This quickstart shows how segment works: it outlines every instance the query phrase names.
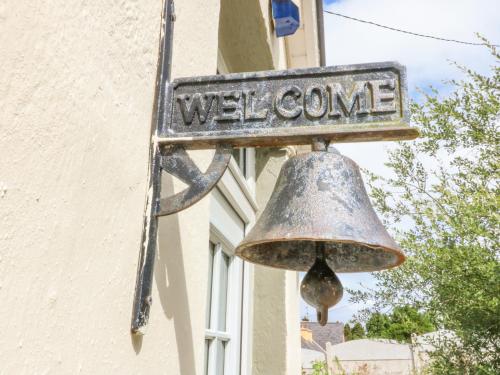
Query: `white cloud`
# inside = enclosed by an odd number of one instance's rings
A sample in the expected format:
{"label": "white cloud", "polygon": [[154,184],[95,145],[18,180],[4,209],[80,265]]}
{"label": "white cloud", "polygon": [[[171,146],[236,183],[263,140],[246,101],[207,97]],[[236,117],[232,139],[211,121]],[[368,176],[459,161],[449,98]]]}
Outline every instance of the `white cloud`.
{"label": "white cloud", "polygon": [[[444,80],[457,77],[460,73],[446,60],[452,60],[485,72],[492,61],[484,47],[463,45],[427,39],[391,31],[345,19],[325,13],[326,56],[328,65],[333,65],[395,60],[407,66],[410,93],[416,85],[425,86],[431,83],[435,84]],[[351,16],[410,31],[466,41],[478,42],[475,33],[479,32],[493,42],[500,43],[499,11],[500,4],[499,0],[421,0],[417,1],[403,0],[343,0],[329,5],[324,8]]]}
{"label": "white cloud", "polygon": [[[327,65],[336,65],[396,60],[407,67],[410,95],[415,92],[416,87],[426,88],[430,85],[438,87],[446,80],[461,78],[461,72],[449,62],[455,61],[481,72],[486,73],[494,62],[486,48],[481,46],[469,46],[417,37],[388,30],[327,14],[324,14]],[[479,42],[474,33],[478,32],[494,43],[500,43],[500,1],[496,0],[356,0],[341,0],[325,6],[325,9],[385,25],[419,33],[466,41]],[[338,147],[340,151],[355,160],[360,166],[379,174],[386,175],[390,172],[383,165],[387,158],[387,150],[394,145],[390,142],[378,142],[374,143],[344,144]]]}
{"label": "white cloud", "polygon": [[[327,65],[352,64],[396,60],[407,67],[410,95],[415,92],[416,86],[424,88],[430,85],[438,87],[446,80],[461,78],[461,73],[450,64],[450,60],[485,73],[494,62],[485,47],[463,45],[421,38],[391,31],[326,14],[324,14]],[[500,43],[500,1],[494,0],[341,0],[325,5],[325,9],[389,26],[419,33],[466,41],[479,42],[474,33],[478,32],[494,43]],[[383,165],[387,160],[387,151],[395,144],[388,142],[337,144],[340,151],[354,160],[362,167],[381,175],[387,176],[391,172]],[[340,320],[346,322],[363,306],[350,305],[347,296],[330,313],[330,321]],[[374,281],[369,274],[341,274],[340,278],[345,286],[355,288],[360,282],[372,288]],[[314,309],[309,307],[309,314],[311,318],[315,317]],[[306,310],[303,304],[302,313]]]}

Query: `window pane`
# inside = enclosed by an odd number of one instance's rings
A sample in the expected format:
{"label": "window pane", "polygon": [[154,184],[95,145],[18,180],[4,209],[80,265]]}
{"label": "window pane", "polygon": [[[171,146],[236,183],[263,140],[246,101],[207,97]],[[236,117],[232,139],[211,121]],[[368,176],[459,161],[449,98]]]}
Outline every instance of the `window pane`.
{"label": "window pane", "polygon": [[207,375],[208,375],[208,368],[209,356],[209,352],[210,344],[211,340],[206,339],[205,342],[205,354],[204,361],[205,359],[204,370],[204,374]]}
{"label": "window pane", "polygon": [[232,154],[233,157],[235,161],[242,173],[244,177],[247,177],[246,164],[246,149],[244,148],[240,148],[238,149],[233,149]]}
{"label": "window pane", "polygon": [[241,149],[241,160],[239,164],[244,177],[246,178],[247,176],[247,154],[246,149]]}
{"label": "window pane", "polygon": [[215,245],[211,241],[209,244],[209,250],[208,273],[207,291],[206,310],[206,323],[205,327],[210,329],[211,308],[212,298],[212,285],[214,270],[213,270],[215,250]]}
{"label": "window pane", "polygon": [[237,165],[240,166],[240,149],[237,148],[232,150],[232,155]]}
{"label": "window pane", "polygon": [[219,315],[217,319],[217,325],[216,329],[220,331],[226,331],[226,322],[227,300],[228,278],[229,263],[230,259],[226,254],[221,251],[222,260],[220,270],[219,268],[220,282],[219,296],[218,303]]}
{"label": "window pane", "polygon": [[224,371],[225,351],[225,344],[224,342],[220,340],[216,340],[215,344],[217,345],[216,358],[217,356],[216,362],[216,375],[224,375]]}

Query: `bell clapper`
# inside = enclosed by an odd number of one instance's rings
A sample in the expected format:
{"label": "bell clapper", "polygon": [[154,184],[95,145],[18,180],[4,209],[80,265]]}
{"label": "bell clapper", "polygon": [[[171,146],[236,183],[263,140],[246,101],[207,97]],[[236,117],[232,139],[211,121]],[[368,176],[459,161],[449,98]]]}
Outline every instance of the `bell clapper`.
{"label": "bell clapper", "polygon": [[302,298],[309,304],[316,308],[318,323],[323,326],[328,322],[328,309],[336,304],[341,300],[343,293],[343,288],[337,276],[326,262],[325,242],[316,242],[316,258],[313,265],[306,274],[302,281],[300,290]]}
{"label": "bell clapper", "polygon": [[328,322],[328,312],[329,308],[328,307],[323,305],[322,307],[321,305],[321,310],[318,310],[317,308],[317,320],[320,325],[323,326]]}

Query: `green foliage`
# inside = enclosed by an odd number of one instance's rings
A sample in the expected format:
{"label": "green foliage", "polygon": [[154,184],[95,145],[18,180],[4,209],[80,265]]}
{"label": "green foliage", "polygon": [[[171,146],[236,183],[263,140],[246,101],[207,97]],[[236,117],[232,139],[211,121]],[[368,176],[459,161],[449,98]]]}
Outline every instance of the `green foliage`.
{"label": "green foliage", "polygon": [[435,328],[428,314],[419,312],[416,308],[409,306],[396,306],[391,314],[386,315],[378,312],[373,313],[367,321],[366,325],[367,333],[367,337],[372,338],[392,339],[402,342],[411,342],[411,337],[413,333],[419,335],[434,331]]}
{"label": "green foliage", "polygon": [[344,326],[344,340],[346,341],[350,341],[351,339],[351,328],[349,324],[347,322]]}
{"label": "green foliage", "polygon": [[365,338],[365,331],[363,327],[360,322],[355,322],[353,326],[351,328],[351,339],[353,340]]}
{"label": "green foliage", "polygon": [[367,320],[366,324],[367,334],[367,338],[377,338],[392,339],[389,334],[389,330],[391,325],[391,320],[388,315],[377,312],[373,312]]}
{"label": "green foliage", "polygon": [[[382,215],[386,224],[391,227],[407,256],[406,262],[396,269],[375,274],[378,286],[372,291],[355,293],[353,301],[375,301],[371,311],[379,311],[387,307],[410,305],[427,312],[438,328],[454,331],[457,337],[452,343],[439,344],[434,358],[432,371],[437,374],[500,374],[500,233],[499,216],[500,190],[500,56],[493,46],[488,46],[496,63],[488,76],[457,65],[465,75],[465,80],[448,82],[453,91],[448,97],[440,97],[436,89],[426,94],[423,103],[411,103],[412,122],[421,130],[421,138],[415,142],[400,143],[390,154],[388,165],[394,174],[390,179],[371,175],[370,187],[375,206]],[[385,321],[378,318],[374,324],[384,327]]]}
{"label": "green foliage", "polygon": [[311,374],[312,375],[329,375],[327,365],[325,361],[317,361],[313,362],[313,370]]}
{"label": "green foliage", "polygon": [[365,338],[366,336],[365,331],[361,323],[356,321],[355,321],[352,327],[347,322],[344,326],[344,337],[345,341],[347,341]]}

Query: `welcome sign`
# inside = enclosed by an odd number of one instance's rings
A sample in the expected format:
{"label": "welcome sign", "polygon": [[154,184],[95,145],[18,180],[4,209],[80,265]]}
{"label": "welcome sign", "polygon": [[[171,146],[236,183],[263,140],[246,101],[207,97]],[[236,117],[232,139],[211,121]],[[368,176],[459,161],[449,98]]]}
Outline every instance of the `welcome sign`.
{"label": "welcome sign", "polygon": [[172,144],[189,144],[190,148],[204,147],[224,143],[235,147],[250,146],[276,146],[294,144],[310,144],[312,139],[318,137],[340,142],[414,139],[419,133],[408,125],[406,72],[404,67],[394,62],[279,71],[246,73],[177,79],[168,85],[163,123],[158,135],[158,142]]}

